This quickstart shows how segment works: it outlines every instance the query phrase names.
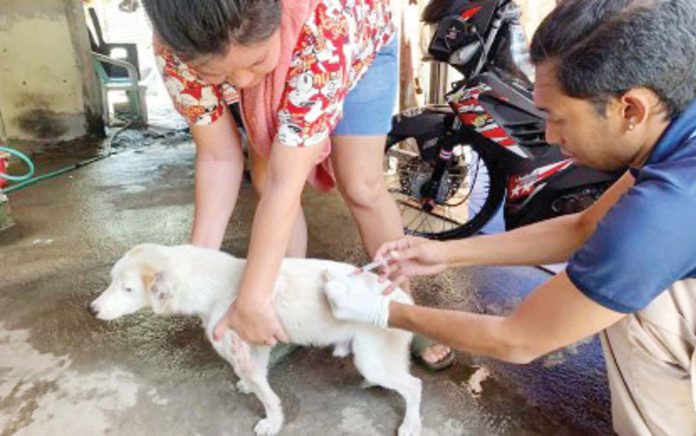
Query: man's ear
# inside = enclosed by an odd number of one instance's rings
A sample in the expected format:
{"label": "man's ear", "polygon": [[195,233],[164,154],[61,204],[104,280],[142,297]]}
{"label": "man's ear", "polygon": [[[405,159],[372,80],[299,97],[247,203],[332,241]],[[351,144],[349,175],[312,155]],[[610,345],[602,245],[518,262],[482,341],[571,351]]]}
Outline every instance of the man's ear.
{"label": "man's ear", "polygon": [[637,126],[645,123],[648,119],[651,113],[656,113],[656,109],[660,108],[660,100],[653,91],[646,88],[632,88],[621,97],[620,102],[622,106],[621,115],[626,126],[634,126],[629,129],[632,130]]}

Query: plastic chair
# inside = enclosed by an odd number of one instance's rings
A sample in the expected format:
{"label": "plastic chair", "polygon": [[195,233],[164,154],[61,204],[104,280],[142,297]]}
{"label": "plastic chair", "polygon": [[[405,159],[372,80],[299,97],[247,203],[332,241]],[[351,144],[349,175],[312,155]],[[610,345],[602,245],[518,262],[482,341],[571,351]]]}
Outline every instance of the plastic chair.
{"label": "plastic chair", "polygon": [[[141,78],[139,60],[137,46],[135,43],[129,43],[107,42],[104,39],[101,26],[96,12],[94,8],[88,8],[88,13],[92,26],[91,30],[88,25],[88,33],[92,51],[110,58],[128,62],[136,68],[138,80]],[[110,77],[127,77],[127,73],[124,69],[114,65],[106,65],[105,69]]]}
{"label": "plastic chair", "polygon": [[[110,91],[125,91],[129,104],[131,113],[139,120],[146,124],[148,120],[147,116],[146,93],[147,87],[139,84],[139,76],[136,67],[128,62],[111,58],[98,53],[93,52],[94,67],[101,84],[101,89],[104,120],[106,124],[109,124],[109,100],[108,96]],[[107,66],[123,68],[127,73],[127,77],[115,77],[107,73]]]}

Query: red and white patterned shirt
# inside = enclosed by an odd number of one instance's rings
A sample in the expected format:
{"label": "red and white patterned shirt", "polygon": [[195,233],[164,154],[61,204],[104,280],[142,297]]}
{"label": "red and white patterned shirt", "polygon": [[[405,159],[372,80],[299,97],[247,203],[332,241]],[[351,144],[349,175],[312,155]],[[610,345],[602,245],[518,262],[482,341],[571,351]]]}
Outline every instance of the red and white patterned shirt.
{"label": "red and white patterned shirt", "polygon": [[[325,140],[341,118],[344,98],[365,73],[378,51],[391,39],[395,32],[388,0],[324,0],[319,3],[311,17],[304,25],[292,56],[285,89],[277,112],[279,129],[276,134],[279,142],[288,146],[312,146]],[[173,53],[161,44],[156,44],[156,56],[165,84],[177,110],[192,124],[203,125],[212,123],[222,115],[224,106],[239,101],[238,91],[231,84],[212,85],[207,83]]]}

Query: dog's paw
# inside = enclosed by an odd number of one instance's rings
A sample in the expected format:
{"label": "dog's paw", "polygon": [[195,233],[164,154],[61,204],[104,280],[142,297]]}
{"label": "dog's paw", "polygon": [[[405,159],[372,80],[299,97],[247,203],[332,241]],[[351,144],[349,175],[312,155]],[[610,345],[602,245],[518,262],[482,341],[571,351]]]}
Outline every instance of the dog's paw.
{"label": "dog's paw", "polygon": [[421,432],[421,424],[420,420],[413,420],[408,422],[404,421],[400,426],[397,433],[398,436],[419,436]]}
{"label": "dog's paw", "polygon": [[240,380],[235,384],[237,391],[243,394],[249,394],[251,393],[251,389],[249,387],[243,380]]}
{"label": "dog's paw", "polygon": [[282,423],[279,421],[272,420],[268,418],[266,418],[259,421],[254,428],[254,433],[258,436],[275,436],[280,430]]}

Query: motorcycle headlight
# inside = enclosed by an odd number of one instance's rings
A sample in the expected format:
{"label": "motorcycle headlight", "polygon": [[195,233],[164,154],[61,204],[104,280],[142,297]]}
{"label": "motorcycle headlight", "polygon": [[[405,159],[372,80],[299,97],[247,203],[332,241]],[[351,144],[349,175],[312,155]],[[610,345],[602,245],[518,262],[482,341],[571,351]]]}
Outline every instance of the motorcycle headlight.
{"label": "motorcycle headlight", "polygon": [[428,49],[429,53],[438,61],[446,62],[449,61],[454,52],[471,42],[478,42],[476,35],[477,30],[475,26],[459,16],[451,16],[441,19]]}

